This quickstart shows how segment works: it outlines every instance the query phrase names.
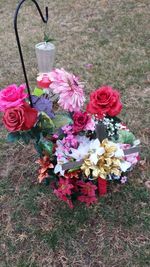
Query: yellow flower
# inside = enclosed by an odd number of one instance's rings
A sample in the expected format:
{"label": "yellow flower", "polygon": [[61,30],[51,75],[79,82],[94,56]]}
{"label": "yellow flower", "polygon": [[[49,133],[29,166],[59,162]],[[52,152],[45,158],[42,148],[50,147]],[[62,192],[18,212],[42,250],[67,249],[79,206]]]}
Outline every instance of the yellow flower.
{"label": "yellow flower", "polygon": [[104,153],[100,156],[99,157],[96,165],[92,162],[90,160],[90,153],[88,156],[84,161],[84,162],[81,167],[81,168],[87,177],[91,174],[92,174],[92,176],[96,178],[100,177],[104,179],[106,179],[107,175],[112,174],[114,174],[118,176],[121,174],[120,165],[120,159],[114,156],[117,149],[116,145],[112,142],[108,141],[108,139],[104,139],[100,145],[100,146],[104,148]]}

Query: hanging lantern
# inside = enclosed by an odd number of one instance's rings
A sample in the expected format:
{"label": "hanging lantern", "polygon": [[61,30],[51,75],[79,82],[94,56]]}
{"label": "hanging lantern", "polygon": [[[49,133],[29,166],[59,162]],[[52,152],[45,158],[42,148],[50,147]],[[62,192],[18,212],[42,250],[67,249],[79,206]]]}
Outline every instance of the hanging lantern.
{"label": "hanging lantern", "polygon": [[49,42],[40,42],[42,43],[38,43],[35,47],[36,51],[36,55],[38,64],[38,68],[40,73],[48,73],[52,70],[55,58],[55,49],[56,51],[54,44],[53,44]]}

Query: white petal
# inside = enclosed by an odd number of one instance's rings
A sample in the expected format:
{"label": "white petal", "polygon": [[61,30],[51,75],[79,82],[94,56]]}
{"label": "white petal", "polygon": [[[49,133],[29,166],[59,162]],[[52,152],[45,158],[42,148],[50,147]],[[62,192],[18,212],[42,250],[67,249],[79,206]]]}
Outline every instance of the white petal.
{"label": "white petal", "polygon": [[118,148],[116,152],[115,153],[115,157],[119,158],[123,158],[124,157],[124,153],[122,149]]}
{"label": "white petal", "polygon": [[132,164],[126,161],[124,161],[120,163],[120,167],[123,172],[125,172],[130,168]]}
{"label": "white petal", "polygon": [[92,153],[94,154],[91,154],[89,158],[91,162],[95,164],[96,165],[98,161],[98,158],[96,153]]}

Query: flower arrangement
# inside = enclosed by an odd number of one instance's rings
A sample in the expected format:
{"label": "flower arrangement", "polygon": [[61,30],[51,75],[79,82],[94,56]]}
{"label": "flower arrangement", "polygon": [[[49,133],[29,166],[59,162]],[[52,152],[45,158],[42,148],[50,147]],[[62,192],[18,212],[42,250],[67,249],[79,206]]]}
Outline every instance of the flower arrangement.
{"label": "flower arrangement", "polygon": [[[39,166],[38,182],[49,184],[57,197],[66,202],[72,209],[76,201],[85,202],[87,206],[97,202],[98,197],[106,194],[108,189],[108,185],[112,183],[119,183],[124,184],[127,180],[127,174],[135,165],[139,159],[139,142],[131,131],[122,122],[117,116],[122,111],[122,104],[120,100],[120,95],[118,91],[109,86],[103,86],[90,93],[90,101],[85,105],[85,98],[83,90],[84,84],[80,82],[79,78],[63,69],[54,69],[50,73],[41,75],[37,78],[38,84],[41,88],[35,88],[32,97],[33,108],[29,104],[28,97],[25,91],[25,86],[21,86],[11,85],[0,91],[0,111],[3,112],[3,122],[8,132],[7,140],[13,142],[22,141],[28,144],[32,141],[39,156],[39,158],[36,162]],[[59,111],[55,111],[49,96],[52,93],[59,95],[58,103],[59,107]]]}

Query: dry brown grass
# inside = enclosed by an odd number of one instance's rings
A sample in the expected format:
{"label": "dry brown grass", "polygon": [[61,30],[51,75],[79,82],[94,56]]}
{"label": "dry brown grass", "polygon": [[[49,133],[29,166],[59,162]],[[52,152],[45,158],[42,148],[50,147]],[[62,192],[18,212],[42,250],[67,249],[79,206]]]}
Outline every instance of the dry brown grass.
{"label": "dry brown grass", "polygon": [[[1,163],[0,169],[1,199],[2,208],[1,213],[1,261],[0,266],[17,267],[64,267],[68,266],[73,267],[144,267],[149,266],[148,237],[148,203],[149,195],[144,184],[149,178],[150,166],[149,138],[150,134],[150,68],[149,59],[150,51],[149,42],[150,4],[149,0],[61,0],[46,1],[49,7],[49,21],[47,29],[55,40],[57,48],[56,66],[64,68],[80,75],[86,82],[87,93],[101,84],[109,84],[120,89],[124,105],[124,110],[121,116],[135,132],[141,140],[142,159],[137,169],[130,176],[131,181],[129,186],[119,188],[117,192],[101,200],[98,205],[89,209],[77,208],[72,212],[50,194],[50,189],[35,184],[36,174],[35,158],[34,151],[26,147],[5,144],[1,141],[0,145],[1,151],[0,157]],[[18,0],[0,0],[0,73],[1,89],[11,83],[19,84],[24,82],[12,24],[14,11]],[[25,60],[31,85],[34,86],[37,69],[34,49],[34,45],[42,40],[44,27],[33,5],[28,1],[20,13],[19,25]],[[6,135],[1,124],[1,139]],[[85,67],[89,63],[94,65],[90,70]],[[39,3],[44,10],[44,1],[40,0]]]}

